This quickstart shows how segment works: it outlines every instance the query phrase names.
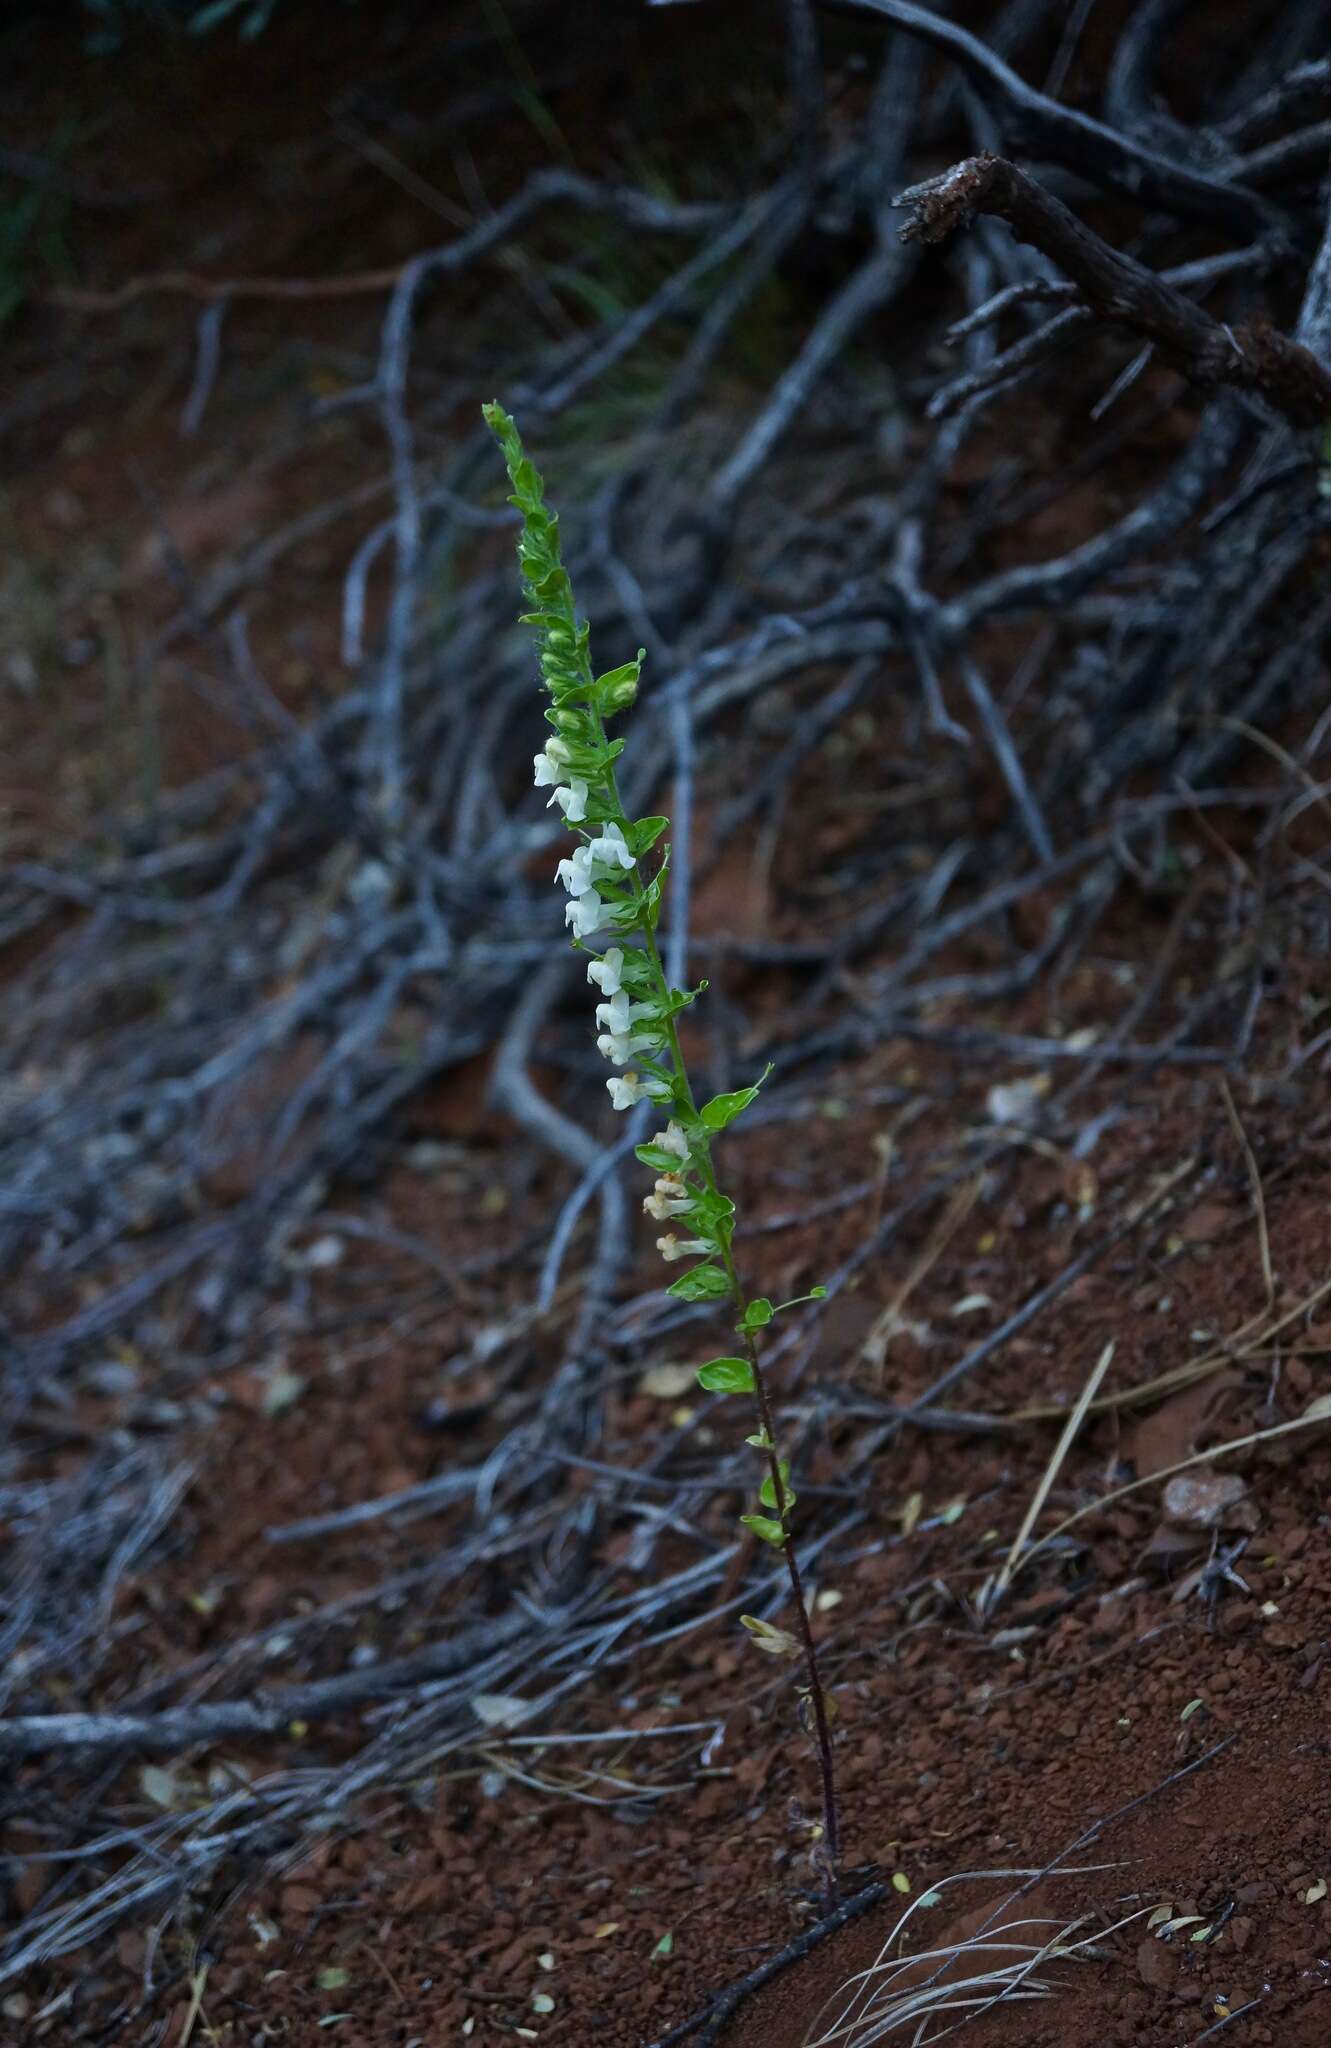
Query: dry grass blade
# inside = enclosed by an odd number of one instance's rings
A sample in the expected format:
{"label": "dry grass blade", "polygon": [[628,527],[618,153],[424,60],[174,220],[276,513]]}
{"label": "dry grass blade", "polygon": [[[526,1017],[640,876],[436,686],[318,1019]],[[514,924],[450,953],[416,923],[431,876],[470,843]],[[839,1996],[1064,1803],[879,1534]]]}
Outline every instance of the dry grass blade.
{"label": "dry grass blade", "polygon": [[1058,1986],[1045,1972],[1051,1963],[1086,1959],[1096,1944],[1141,1915],[1136,1912],[1113,1926],[1073,1938],[1086,1922],[1084,1914],[1065,1921],[1033,1915],[986,1925],[961,1940],[906,1953],[904,1945],[908,1922],[921,1906],[938,1903],[941,1892],[949,1886],[991,1878],[1031,1878],[1033,1872],[971,1872],[947,1880],[915,1902],[899,1917],[874,1964],[848,1980],[828,2001],[805,2037],[804,2048],[872,2048],[872,2043],[908,2033],[913,2044],[939,2041],[995,2004],[1056,1996]]}
{"label": "dry grass blade", "polygon": [[[1090,1405],[1093,1413],[1142,1408],[1264,1350],[1272,1340],[1321,1303],[1331,1292],[1331,1277],[1312,1290],[1272,1322],[1266,1322],[1266,1310],[1257,1311],[1232,1334],[1203,1355],[1138,1384],[1100,1396]],[[1010,1423],[1061,1419],[1064,1410],[1052,1404],[1041,1402],[1013,1412],[1004,1419]]]}
{"label": "dry grass blade", "polygon": [[1217,1078],[1227,1116],[1243,1154],[1251,1188],[1257,1222],[1262,1273],[1266,1294],[1265,1313],[1269,1315],[1274,1310],[1275,1285],[1264,1191],[1256,1158],[1235,1104],[1228,1080],[1223,1075]]}
{"label": "dry grass blade", "polygon": [[1112,1338],[1105,1346],[1068,1418],[1006,1558],[996,1576],[982,1587],[976,1602],[982,1615],[992,1611],[1005,1594],[1017,1570],[1030,1534],[1036,1523],[1069,1450],[1079,1431],[1115,1353],[1115,1342]]}
{"label": "dry grass blade", "polygon": [[1209,1464],[1224,1456],[1271,1441],[1316,1424],[1331,1422],[1331,1393],[1314,1399],[1301,1416],[1281,1424],[1218,1444],[1121,1486],[1076,1510],[1032,1546],[1029,1556],[1042,1550],[1086,1516],[1099,1511],[1145,1486],[1157,1484],[1177,1473],[1201,1464]]}

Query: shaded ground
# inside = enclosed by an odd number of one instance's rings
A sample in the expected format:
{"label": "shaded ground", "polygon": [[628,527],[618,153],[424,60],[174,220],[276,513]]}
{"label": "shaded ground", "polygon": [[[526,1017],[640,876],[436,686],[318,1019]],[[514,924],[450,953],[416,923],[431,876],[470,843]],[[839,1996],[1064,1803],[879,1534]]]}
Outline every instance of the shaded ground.
{"label": "shaded ground", "polygon": [[[170,1075],[187,1084],[246,1039],[245,984],[263,1017],[364,938],[355,916],[397,850],[377,791],[337,735],[392,623],[389,547],[367,579],[363,663],[344,635],[347,564],[393,502],[378,418],[339,399],[376,374],[385,289],[227,305],[216,383],[200,382],[199,298],[160,292],[95,311],[50,296],[180,267],[213,277],[376,274],[458,232],[550,157],[646,186],[700,156],[689,198],[739,191],[747,141],[782,104],[781,47],[736,18],[693,62],[681,27],[631,21],[564,68],[549,13],[535,8],[512,49],[482,22],[337,19],[318,44],[280,23],[251,54],[131,50],[109,102],[90,67],[76,169],[140,200],[89,225],[75,208],[8,333],[4,764],[12,1195],[3,1715],[138,1714],[268,1702],[269,1724],[41,1751],[6,1765],[4,2015],[15,2040],[426,2043],[532,2038],[646,2048],[817,1918],[811,1760],[785,1670],[752,1651],[737,1614],[781,1615],[781,1583],[734,1529],[744,1485],[730,1414],[692,1380],[725,1328],[677,1314],[641,1233],[608,1266],[592,1200],[543,1310],[540,1262],[576,1174],[491,1086],[519,989],[459,954],[392,981],[413,940],[366,955],[359,1012],[335,992],[202,1103],[186,1144],[125,1110],[137,1059],[180,1024]],[[776,1060],[776,1085],[728,1148],[746,1265],[775,1298],[831,1284],[775,1348],[837,1721],[848,1871],[889,1884],[885,1903],[743,2009],[725,2040],[785,2048],[819,2039],[821,2003],[880,1954],[911,1900],[910,1947],[956,1945],[1030,1872],[1025,1911],[1094,1950],[1037,1971],[1058,1997],[975,2020],[977,2043],[1185,2043],[1321,2043],[1331,1936],[1325,1717],[1331,1446],[1307,1411],[1331,1386],[1331,1102],[1325,1069],[1324,521],[1306,495],[1265,498],[1232,563],[1184,521],[1117,572],[977,615],[971,637],[1056,837],[1041,860],[1000,762],[921,716],[930,667],[898,609],[786,674],[739,666],[732,697],[701,703],[691,770],[644,726],[665,808],[692,777],[695,970],[710,977],[689,1054],[718,1087]],[[905,570],[896,510],[938,451],[923,418],[959,276],[936,268],[867,328],[733,512],[739,549],[712,595],[716,645],[797,608],[806,637],[852,581]],[[1132,350],[1100,339],[980,417],[937,472],[919,576],[950,599],[1090,540],[1166,481],[1202,432],[1196,395],[1149,365],[1106,430],[1085,420]],[[412,766],[430,788],[402,842],[449,922],[548,963],[561,947],[536,897],[555,855],[529,814],[508,846],[525,895],[485,896],[462,855],[509,830],[532,725],[520,650],[467,643],[469,590],[507,617],[510,534],[465,526],[424,565]],[[542,319],[541,360],[653,292],[678,261],[582,227],[451,285],[416,334],[421,467],[442,471],[471,427],[477,357],[502,390],[529,370],[514,323]],[[810,232],[789,244],[668,454],[676,494],[734,444],[863,252]],[[653,359],[546,428],[539,453],[577,535],[643,448],[668,367]],[[320,733],[353,825],[302,789],[221,915],[215,954],[181,952],[290,761],[285,719]],[[604,1130],[579,1007],[553,996],[530,1062],[536,1084]],[[12,141],[45,149],[73,87],[40,32],[17,45]],[[1039,1551],[992,1593],[1070,1408],[1111,1340],[1113,1363],[1049,1490]],[[854,137],[880,52],[831,39],[826,130]],[[650,587],[649,623],[690,658],[688,530]],[[1093,103],[1124,10],[1104,10],[1077,46],[1066,96]],[[1181,587],[1198,635],[1197,676],[1151,651]],[[1202,1449],[1256,1435],[1177,1490],[1161,1475]],[[1239,435],[1215,499],[1280,445]],[[498,727],[478,765],[448,781],[460,730]],[[183,1246],[191,1256],[139,1304],[122,1293]],[[1195,63],[1185,34],[1167,76],[1185,117]],[[1044,77],[1060,40],[1046,20],[1022,61]],[[1271,285],[1273,315],[1292,322],[1301,272]],[[457,486],[489,518],[500,494],[471,472]],[[941,642],[948,704],[975,711]],[[322,1094],[314,1083],[390,990]]]}

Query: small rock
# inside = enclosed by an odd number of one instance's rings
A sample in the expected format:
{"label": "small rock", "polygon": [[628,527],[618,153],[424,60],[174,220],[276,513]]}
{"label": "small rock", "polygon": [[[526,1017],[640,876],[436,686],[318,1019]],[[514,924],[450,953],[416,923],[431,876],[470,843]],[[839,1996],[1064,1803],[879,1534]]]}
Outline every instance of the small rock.
{"label": "small rock", "polygon": [[1244,1499],[1247,1491],[1244,1481],[1238,1475],[1197,1471],[1177,1474],[1166,1483],[1163,1494],[1164,1511],[1169,1520],[1180,1525],[1207,1528],[1217,1527],[1231,1519],[1234,1511]]}

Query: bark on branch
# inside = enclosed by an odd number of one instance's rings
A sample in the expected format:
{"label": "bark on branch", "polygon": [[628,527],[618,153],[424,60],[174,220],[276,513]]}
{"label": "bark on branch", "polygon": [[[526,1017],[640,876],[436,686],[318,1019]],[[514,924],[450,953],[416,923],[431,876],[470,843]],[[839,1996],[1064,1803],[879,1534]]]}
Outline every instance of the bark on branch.
{"label": "bark on branch", "polygon": [[1331,425],[1331,373],[1309,349],[1266,325],[1231,326],[1215,321],[1205,310],[1144,266],[1110,246],[1041,185],[1004,158],[987,154],[973,157],[899,195],[895,203],[910,212],[899,232],[903,241],[939,242],[968,225],[977,213],[1003,218],[1020,240],[1035,247],[1059,265],[1094,313],[1150,341],[1159,357],[1208,393],[1227,387],[1256,394],[1298,428]]}

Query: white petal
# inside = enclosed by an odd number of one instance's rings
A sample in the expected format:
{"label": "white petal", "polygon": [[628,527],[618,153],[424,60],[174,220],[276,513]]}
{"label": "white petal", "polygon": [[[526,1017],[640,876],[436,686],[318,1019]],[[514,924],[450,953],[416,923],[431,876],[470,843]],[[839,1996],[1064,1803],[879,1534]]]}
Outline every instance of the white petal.
{"label": "white petal", "polygon": [[587,783],[575,778],[569,787],[556,787],[550,802],[559,806],[567,822],[571,824],[581,822],[586,815]]}
{"label": "white petal", "polygon": [[620,977],[624,957],[621,949],[611,946],[601,960],[589,962],[587,973],[588,980],[599,985],[606,996],[612,996],[620,991],[621,984]]}
{"label": "white petal", "polygon": [[595,859],[603,864],[610,865],[616,864],[625,870],[630,870],[635,864],[635,860],[627,845],[621,828],[614,822],[605,827],[604,833],[593,840],[591,849]]}
{"label": "white petal", "polygon": [[563,885],[571,896],[581,896],[593,887],[590,852],[586,846],[579,846],[570,859],[562,859],[557,866],[555,879]]}
{"label": "white petal", "polygon": [[603,903],[595,889],[589,888],[585,892],[569,900],[565,907],[566,924],[580,937],[594,932],[603,921],[605,912]]}
{"label": "white petal", "polygon": [[617,1033],[627,1033],[631,1023],[629,999],[624,991],[617,991],[610,999],[597,1005],[595,1014],[597,1023],[604,1030]]}

